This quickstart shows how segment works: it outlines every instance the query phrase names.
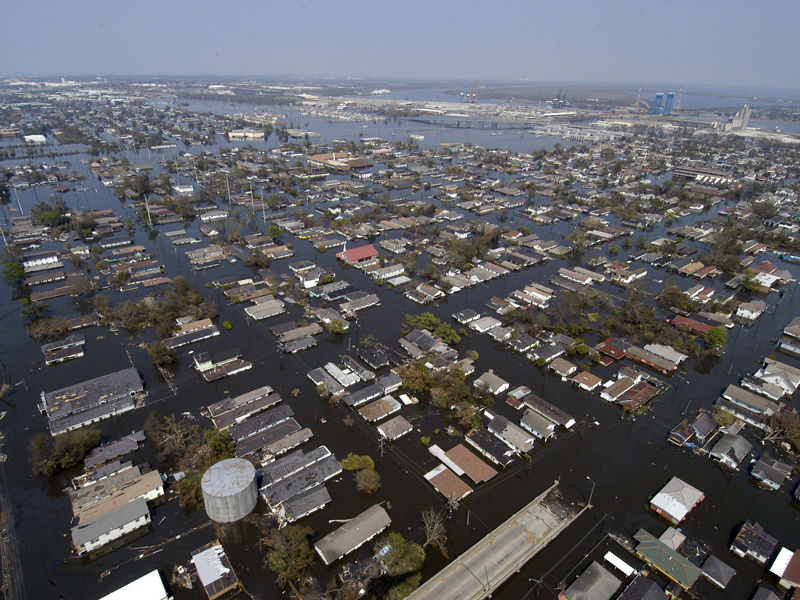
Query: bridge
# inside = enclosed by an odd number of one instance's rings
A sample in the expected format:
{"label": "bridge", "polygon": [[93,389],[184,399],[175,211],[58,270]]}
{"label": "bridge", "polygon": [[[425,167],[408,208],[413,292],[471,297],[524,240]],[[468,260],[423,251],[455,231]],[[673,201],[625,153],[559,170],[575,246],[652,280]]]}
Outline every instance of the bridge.
{"label": "bridge", "polygon": [[518,571],[553,539],[582,514],[590,505],[577,512],[548,500],[548,495],[559,485],[557,480],[552,486],[425,583],[408,597],[409,600],[480,600],[488,597],[512,575]]}

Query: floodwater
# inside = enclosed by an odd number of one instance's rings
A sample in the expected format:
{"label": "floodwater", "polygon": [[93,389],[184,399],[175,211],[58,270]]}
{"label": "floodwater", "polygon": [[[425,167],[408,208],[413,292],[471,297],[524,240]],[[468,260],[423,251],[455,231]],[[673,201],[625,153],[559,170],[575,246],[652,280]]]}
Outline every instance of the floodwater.
{"label": "floodwater", "polygon": [[[152,339],[152,331],[140,337],[99,328],[86,329],[85,358],[45,368],[38,343],[27,336],[7,286],[0,297],[0,321],[3,342],[0,354],[13,386],[0,427],[5,436],[6,471],[28,599],[95,599],[157,567],[168,577],[175,563],[187,564],[190,551],[221,535],[248,593],[256,599],[274,598],[280,593],[262,564],[255,531],[247,525],[192,530],[205,524],[204,514],[184,515],[173,498],[154,511],[152,531],[132,544],[87,564],[70,553],[70,506],[62,489],[68,486],[70,473],[48,480],[31,475],[26,445],[35,434],[47,431],[46,420],[36,411],[40,393],[120,370],[133,363],[143,376],[148,394],[147,406],[101,424],[111,439],[140,428],[149,411],[189,413],[206,426],[198,411],[214,401],[270,384],[294,410],[299,423],[315,431],[308,448],[326,444],[339,459],[351,452],[373,456],[384,485],[373,498],[358,494],[350,473],[326,483],[333,500],[324,510],[302,520],[322,537],[340,525],[332,520],[351,518],[378,501],[385,504],[393,521],[391,528],[421,543],[421,510],[432,507],[445,509],[446,503],[422,477],[438,463],[419,440],[424,435],[446,450],[464,439],[447,435],[445,418],[421,406],[404,407],[400,413],[416,425],[413,433],[381,449],[376,431],[355,415],[352,429],[342,423],[349,410],[321,401],[305,373],[354,350],[359,338],[368,334],[395,348],[403,314],[429,310],[448,323],[451,314],[468,307],[488,313],[485,303],[533,281],[545,282],[565,261],[553,261],[450,297],[438,305],[420,308],[395,290],[381,289],[359,271],[341,269],[332,251],[317,254],[309,242],[293,239],[295,258],[272,263],[276,275],[287,274],[289,262],[310,258],[363,290],[380,294],[382,306],[359,313],[358,327],[342,338],[320,335],[316,349],[282,358],[267,327],[303,317],[298,307],[287,304],[287,314],[248,325],[240,307],[227,306],[224,297],[205,283],[230,275],[250,275],[240,263],[194,273],[183,253],[198,246],[172,247],[163,235],[150,242],[143,228],[137,226],[136,242],[148,246],[164,263],[167,275],[181,274],[220,305],[220,320],[230,320],[233,330],[181,349],[174,394],[151,365],[144,351],[131,345]],[[725,592],[711,590],[710,598],[747,599],[763,572],[756,564],[735,558],[726,548],[744,519],[755,519],[789,548],[800,547],[797,507],[790,500],[788,485],[775,494],[756,488],[747,477],[747,467],[736,473],[724,471],[706,459],[665,444],[668,432],[688,411],[712,404],[727,384],[754,370],[761,358],[774,352],[773,341],[782,327],[799,312],[795,284],[790,284],[783,296],[770,295],[768,312],[754,327],[732,329],[724,356],[711,369],[692,361],[686,374],[670,378],[671,388],[656,400],[652,411],[636,420],[622,419],[620,410],[543,372],[521,357],[477,334],[463,339],[458,349],[478,351],[477,373],[492,369],[515,387],[523,384],[575,417],[581,424],[545,445],[538,443],[529,461],[516,463],[488,484],[483,484],[454,511],[448,523],[451,559],[465,550],[559,478],[567,502],[591,502],[593,507],[496,593],[495,599],[552,598],[561,581],[567,584],[593,559],[601,560],[608,548],[637,566],[633,557],[607,538],[610,533],[629,539],[641,526],[659,536],[667,524],[646,509],[647,500],[674,475],[705,491],[706,498],[680,527],[686,533],[739,572]],[[227,348],[237,345],[253,369],[209,385],[190,368],[192,352]],[[85,208],[115,207],[123,218],[134,214],[110,192],[90,179],[91,192],[67,193],[67,203]],[[516,218],[542,238],[563,241],[573,224],[542,227]],[[328,123],[321,140],[358,138],[354,123]],[[54,313],[74,316],[90,309],[70,297],[49,301]],[[26,214],[33,203],[48,196],[51,188],[41,187],[19,193]],[[428,578],[447,563],[430,548],[423,575]],[[151,444],[129,457],[159,467]],[[172,588],[177,600],[205,597],[201,589]],[[106,290],[113,303],[141,297],[144,291],[127,294]],[[325,585],[338,569],[317,565],[316,573]],[[447,141],[464,141],[476,131],[447,131]],[[494,409],[514,420],[521,416],[499,400]],[[622,365],[591,369],[606,380]],[[485,145],[503,147],[509,135],[491,137]],[[664,235],[664,225],[644,234],[650,241]],[[712,217],[720,207],[680,222]],[[622,292],[606,283],[601,288],[620,298]],[[386,138],[387,125],[375,125],[376,135]],[[783,263],[779,265],[800,277],[799,267]],[[654,270],[652,279],[665,280],[669,274]],[[199,221],[186,229],[199,237]],[[67,157],[80,173],[79,157]],[[685,290],[695,281],[677,278]],[[354,553],[353,558],[367,556],[369,547]],[[764,448],[756,444],[752,456],[759,457]],[[797,361],[781,355],[780,359],[796,366]],[[135,162],[145,161],[146,154],[140,151]]]}

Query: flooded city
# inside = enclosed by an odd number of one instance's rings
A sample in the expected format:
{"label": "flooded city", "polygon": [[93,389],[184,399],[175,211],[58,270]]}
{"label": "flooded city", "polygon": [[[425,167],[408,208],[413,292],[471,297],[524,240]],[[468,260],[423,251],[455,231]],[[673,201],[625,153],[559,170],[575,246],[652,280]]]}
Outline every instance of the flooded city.
{"label": "flooded city", "polygon": [[800,383],[800,242],[796,121],[765,129],[753,123],[780,106],[700,89],[682,113],[647,105],[628,89],[625,108],[558,95],[545,101],[507,99],[500,91],[418,87],[405,92],[224,84],[119,81],[30,89],[12,81],[0,89],[3,252],[0,506],[3,522],[3,591],[5,598],[102,598],[128,584],[162,586],[172,598],[666,598],[722,599],[779,598],[800,581],[797,475],[800,421],[791,399]]}

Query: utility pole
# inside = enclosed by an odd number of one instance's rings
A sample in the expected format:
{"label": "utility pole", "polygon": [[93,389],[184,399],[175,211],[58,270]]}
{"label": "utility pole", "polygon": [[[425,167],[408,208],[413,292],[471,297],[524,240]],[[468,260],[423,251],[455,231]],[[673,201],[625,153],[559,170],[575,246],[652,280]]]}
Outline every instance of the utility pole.
{"label": "utility pole", "polygon": [[148,197],[146,193],[145,194],[145,199],[147,215],[150,228],[152,228],[153,224],[152,223],[151,216],[149,208]]}
{"label": "utility pole", "polygon": [[19,210],[20,212],[20,216],[24,216],[24,214],[18,194],[18,191],[16,185],[14,185],[15,196],[18,203]]}

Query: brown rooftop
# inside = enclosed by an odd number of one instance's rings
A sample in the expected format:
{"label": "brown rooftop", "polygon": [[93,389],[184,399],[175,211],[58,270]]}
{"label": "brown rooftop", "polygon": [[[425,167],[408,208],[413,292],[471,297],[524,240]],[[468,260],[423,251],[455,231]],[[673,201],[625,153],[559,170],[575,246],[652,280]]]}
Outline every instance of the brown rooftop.
{"label": "brown rooftop", "polygon": [[439,472],[428,479],[435,488],[440,493],[448,499],[461,500],[470,494],[473,490],[456,476],[453,472],[446,468],[444,468]]}
{"label": "brown rooftop", "polygon": [[473,453],[466,448],[463,444],[459,444],[445,453],[445,456],[462,469],[468,477],[476,483],[488,481],[498,474],[496,471],[481,460]]}

